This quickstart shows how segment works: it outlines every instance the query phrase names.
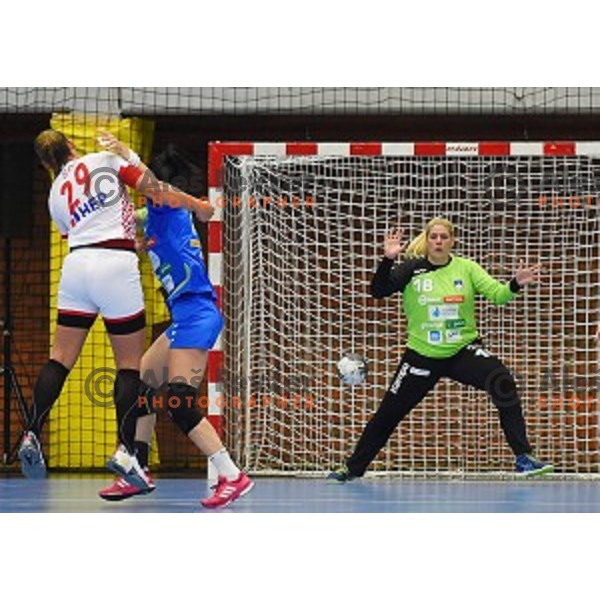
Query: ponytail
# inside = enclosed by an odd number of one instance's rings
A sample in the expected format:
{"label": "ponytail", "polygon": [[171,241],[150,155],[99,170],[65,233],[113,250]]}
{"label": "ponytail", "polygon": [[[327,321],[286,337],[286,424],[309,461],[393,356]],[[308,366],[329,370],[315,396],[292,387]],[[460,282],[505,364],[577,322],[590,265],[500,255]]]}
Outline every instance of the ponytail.
{"label": "ponytail", "polygon": [[427,252],[427,234],[425,229],[420,234],[411,241],[405,252],[405,256],[408,258],[413,258],[426,256]]}

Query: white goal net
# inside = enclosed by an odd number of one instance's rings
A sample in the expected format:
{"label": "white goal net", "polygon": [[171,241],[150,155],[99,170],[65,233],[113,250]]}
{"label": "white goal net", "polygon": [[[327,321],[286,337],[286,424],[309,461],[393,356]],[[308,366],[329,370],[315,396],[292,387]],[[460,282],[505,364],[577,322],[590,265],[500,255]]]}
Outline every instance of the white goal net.
{"label": "white goal net", "polygon": [[[483,299],[478,302],[478,325],[484,344],[510,367],[517,377],[530,439],[539,458],[553,461],[559,473],[600,473],[597,345],[594,336],[599,319],[599,228],[598,223],[600,160],[586,156],[226,156],[223,163],[224,218],[224,389],[228,402],[224,414],[226,442],[237,460],[252,473],[320,473],[339,465],[348,457],[369,417],[374,413],[398,364],[406,340],[400,294],[379,302],[370,297],[369,283],[382,255],[384,233],[400,224],[411,239],[435,216],[448,217],[457,227],[456,253],[476,260],[497,279],[508,281],[519,262],[544,264],[542,283],[528,288],[512,303],[499,308]],[[370,469],[375,472],[484,473],[512,470],[514,459],[502,434],[495,409],[485,394],[443,379],[399,427]],[[369,362],[367,383],[352,388],[342,385],[335,371],[336,362],[346,350],[362,354]]]}

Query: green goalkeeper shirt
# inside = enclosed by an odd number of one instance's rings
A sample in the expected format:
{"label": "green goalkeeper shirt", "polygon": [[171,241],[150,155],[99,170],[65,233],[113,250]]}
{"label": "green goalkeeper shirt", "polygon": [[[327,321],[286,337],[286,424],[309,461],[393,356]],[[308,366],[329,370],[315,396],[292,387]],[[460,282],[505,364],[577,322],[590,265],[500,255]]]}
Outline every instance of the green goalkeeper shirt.
{"label": "green goalkeeper shirt", "polygon": [[385,298],[397,292],[403,292],[403,304],[408,323],[408,347],[421,355],[432,358],[447,358],[453,356],[462,348],[479,338],[475,316],[475,299],[479,293],[495,304],[504,304],[510,301],[520,289],[515,279],[505,284],[494,279],[476,262],[460,257],[452,256],[446,265],[433,265],[425,258],[410,259],[398,264],[384,257],[372,280],[371,291],[374,298]]}

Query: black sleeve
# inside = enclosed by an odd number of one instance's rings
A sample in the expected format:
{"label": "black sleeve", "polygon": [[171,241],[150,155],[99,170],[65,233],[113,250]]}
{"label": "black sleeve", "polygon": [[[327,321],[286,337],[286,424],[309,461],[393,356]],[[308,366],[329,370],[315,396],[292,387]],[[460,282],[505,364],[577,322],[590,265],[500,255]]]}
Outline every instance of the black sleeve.
{"label": "black sleeve", "polygon": [[378,299],[387,297],[397,292],[403,291],[412,278],[416,261],[414,260],[409,260],[397,265],[391,259],[384,257],[375,273],[371,282],[371,295]]}
{"label": "black sleeve", "polygon": [[517,283],[516,278],[514,278],[510,281],[509,286],[510,290],[514,293],[518,293],[521,291],[522,287]]}

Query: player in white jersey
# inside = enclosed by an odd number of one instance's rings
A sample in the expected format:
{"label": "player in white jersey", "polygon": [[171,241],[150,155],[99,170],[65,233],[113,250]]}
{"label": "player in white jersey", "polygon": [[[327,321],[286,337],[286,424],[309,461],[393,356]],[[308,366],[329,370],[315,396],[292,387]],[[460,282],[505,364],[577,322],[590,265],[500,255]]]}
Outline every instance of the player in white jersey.
{"label": "player in white jersey", "polygon": [[[35,139],[36,153],[45,167],[55,175],[49,197],[49,211],[54,222],[63,237],[67,238],[70,252],[63,262],[58,295],[58,315],[56,331],[50,359],[40,373],[34,387],[33,400],[29,422],[19,453],[23,473],[28,477],[39,478],[45,476],[45,463],[39,442],[41,429],[64,384],[65,380],[78,358],[88,333],[98,314],[103,316],[113,350],[116,364],[115,398],[120,442],[133,454],[133,444],[128,445],[127,414],[135,404],[140,386],[139,369],[145,341],[145,319],[144,302],[135,246],[134,209],[124,185],[137,188],[142,176],[142,170],[105,152],[80,157],[71,142],[61,133],[47,129]],[[129,466],[135,471],[135,463]]]}
{"label": "player in white jersey", "polygon": [[66,163],[57,175],[51,187],[48,203],[51,216],[63,236],[68,236],[69,249],[114,240],[134,240],[135,234],[134,209],[124,184],[134,187],[141,173],[139,169],[128,164],[122,159],[109,152],[101,152],[74,158]]}
{"label": "player in white jersey", "polygon": [[45,477],[46,469],[39,441],[40,431],[52,407],[59,396],[67,376],[78,358],[88,333],[98,314],[102,315],[113,348],[117,372],[114,391],[120,447],[109,463],[109,468],[137,483],[143,489],[151,490],[151,485],[134,457],[135,411],[140,385],[140,361],[144,350],[145,320],[144,304],[135,245],[135,212],[125,186],[130,186],[150,197],[157,197],[166,192],[176,199],[186,201],[187,195],[159,182],[133,152],[127,161],[106,151],[80,157],[71,142],[59,132],[47,129],[36,138],[35,149],[43,165],[55,175],[49,198],[49,209],[53,220],[62,235],[68,238],[70,252],[63,263],[58,298],[58,321],[50,359],[39,375],[35,385],[30,419],[19,452],[22,470],[27,477]]}

